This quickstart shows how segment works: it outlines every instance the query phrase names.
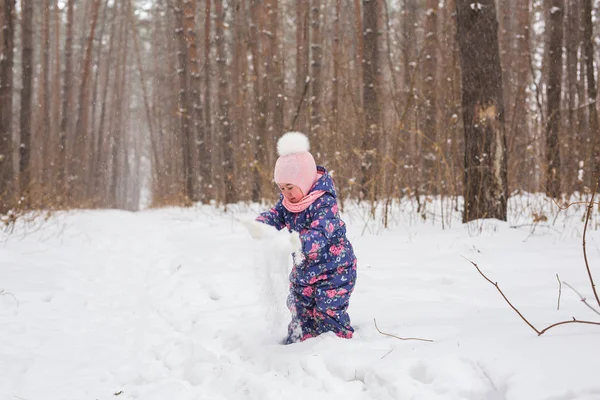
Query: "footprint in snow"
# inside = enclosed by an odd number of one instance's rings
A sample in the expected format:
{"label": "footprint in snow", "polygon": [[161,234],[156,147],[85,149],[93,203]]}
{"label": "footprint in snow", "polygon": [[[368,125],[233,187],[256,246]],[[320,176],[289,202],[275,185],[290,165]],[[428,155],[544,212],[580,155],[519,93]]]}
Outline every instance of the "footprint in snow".
{"label": "footprint in snow", "polygon": [[415,380],[420,382],[424,384],[430,384],[434,381],[433,377],[430,373],[429,368],[422,362],[418,362],[411,366],[409,372],[410,376]]}

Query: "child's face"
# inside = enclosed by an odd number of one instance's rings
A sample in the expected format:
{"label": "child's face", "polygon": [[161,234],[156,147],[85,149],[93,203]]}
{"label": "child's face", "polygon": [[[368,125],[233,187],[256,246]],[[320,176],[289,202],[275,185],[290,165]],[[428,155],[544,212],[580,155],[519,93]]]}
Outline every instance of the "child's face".
{"label": "child's face", "polygon": [[295,203],[299,201],[303,198],[303,194],[301,189],[298,187],[292,184],[278,184],[279,187],[285,199],[292,203]]}

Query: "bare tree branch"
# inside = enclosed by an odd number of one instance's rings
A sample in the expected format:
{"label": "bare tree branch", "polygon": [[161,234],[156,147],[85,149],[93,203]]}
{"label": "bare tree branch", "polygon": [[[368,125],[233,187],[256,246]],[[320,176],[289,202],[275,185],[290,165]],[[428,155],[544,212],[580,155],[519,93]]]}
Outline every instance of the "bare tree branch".
{"label": "bare tree branch", "polygon": [[598,296],[592,274],[589,265],[586,248],[586,237],[587,229],[590,217],[593,209],[594,201],[594,197],[597,191],[600,180],[597,180],[596,184],[589,203],[587,207],[587,211],[582,240],[583,252],[586,268],[588,275],[597,304],[600,306],[600,299]]}
{"label": "bare tree branch", "polygon": [[467,258],[463,257],[472,264],[474,265],[477,270],[483,277],[485,279],[491,284],[496,287],[498,291],[509,305],[521,318],[525,323],[539,335],[541,334],[540,331],[533,326],[519,311],[508,299],[504,294],[497,283],[490,280],[480,269],[477,264]]}
{"label": "bare tree branch", "polygon": [[572,290],[579,296],[581,301],[596,314],[600,315],[600,312],[587,303],[587,299],[583,296],[582,296],[580,292],[579,292],[574,288],[566,282],[563,282],[564,284]]}
{"label": "bare tree branch", "polygon": [[433,340],[418,338],[404,338],[391,334],[386,333],[381,331],[378,327],[376,321],[375,317],[374,320],[374,324],[377,331],[382,335],[392,337],[401,340],[412,340],[429,342],[433,342]]}
{"label": "bare tree branch", "polygon": [[600,322],[578,320],[573,317],[573,320],[563,321],[550,325],[542,330],[541,330],[539,334],[540,336],[550,329],[557,326],[562,325],[576,323],[583,324],[600,325]]}
{"label": "bare tree branch", "polygon": [[573,317],[572,320],[558,322],[550,325],[543,329],[539,330],[521,314],[519,310],[511,303],[505,295],[500,288],[498,284],[490,280],[480,269],[477,264],[467,258],[463,257],[472,264],[474,265],[477,270],[483,277],[486,280],[491,284],[497,289],[504,299],[509,305],[521,318],[524,322],[540,336],[550,329],[557,326],[574,323],[587,324],[596,325],[600,326],[600,322],[591,321],[579,320]]}

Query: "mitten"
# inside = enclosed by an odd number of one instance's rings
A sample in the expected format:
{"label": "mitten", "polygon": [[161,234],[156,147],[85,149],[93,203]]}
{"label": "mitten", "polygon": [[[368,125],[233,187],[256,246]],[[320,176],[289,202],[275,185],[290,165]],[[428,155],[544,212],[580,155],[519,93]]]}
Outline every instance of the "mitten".
{"label": "mitten", "polygon": [[255,220],[240,220],[240,223],[247,229],[251,236],[255,239],[261,239],[270,237],[274,236],[277,232],[276,228],[267,224],[259,222]]}

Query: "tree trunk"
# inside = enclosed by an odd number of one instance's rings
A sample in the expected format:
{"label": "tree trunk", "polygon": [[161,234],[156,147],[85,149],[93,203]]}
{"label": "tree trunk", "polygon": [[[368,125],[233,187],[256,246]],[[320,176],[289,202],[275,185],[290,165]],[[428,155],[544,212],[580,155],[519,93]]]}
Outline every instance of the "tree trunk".
{"label": "tree trunk", "polygon": [[570,193],[583,190],[582,182],[579,178],[579,164],[583,160],[579,151],[582,140],[581,126],[576,109],[582,101],[578,97],[578,50],[580,46],[580,36],[579,32],[580,20],[580,11],[579,4],[581,0],[570,0],[566,1],[567,9],[565,28],[566,74],[566,89],[568,100],[568,111],[566,117],[566,125],[570,131],[567,136],[568,144],[565,173],[566,182],[569,186],[565,185],[565,189]]}
{"label": "tree trunk", "polygon": [[263,188],[268,180],[272,175],[268,170],[266,143],[266,126],[267,104],[264,89],[267,79],[263,79],[262,68],[260,61],[262,57],[260,36],[261,22],[259,17],[262,5],[260,0],[251,0],[250,5],[250,34],[249,45],[251,53],[253,77],[252,75],[254,99],[253,113],[255,116],[253,123],[253,128],[256,133],[255,138],[256,161],[253,165],[254,171],[254,181],[252,199],[254,201],[261,201],[263,194]]}
{"label": "tree trunk", "polygon": [[21,63],[22,67],[22,82],[21,99],[20,122],[20,160],[19,164],[21,193],[27,205],[29,203],[28,194],[31,187],[31,162],[32,134],[31,130],[32,110],[33,70],[33,0],[22,0],[22,59]]}
{"label": "tree trunk", "polygon": [[6,214],[13,206],[15,186],[13,163],[13,156],[14,152],[12,119],[14,48],[14,36],[15,0],[2,0],[0,11],[0,26],[2,27],[0,49],[0,215]]}
{"label": "tree trunk", "polygon": [[[72,99],[72,90],[73,82],[72,78],[73,72],[72,58],[73,52],[73,36],[74,14],[74,4],[75,0],[68,0],[67,7],[67,21],[65,43],[65,65],[63,83],[63,96],[59,140],[58,180],[57,185],[59,193],[65,193],[68,187],[66,176],[67,172],[67,139],[69,130]],[[67,200],[60,197],[57,200],[61,205]]]}
{"label": "tree trunk", "polygon": [[465,136],[465,175],[463,223],[482,218],[494,218],[506,221],[508,190],[507,192],[506,145],[504,126],[502,81],[497,34],[498,25],[494,0],[484,0],[474,3],[470,0],[457,0],[457,32],[461,59],[463,92],[462,101]]}
{"label": "tree trunk", "polygon": [[192,127],[190,126],[193,115],[192,113],[189,89],[189,64],[187,46],[185,34],[185,27],[183,11],[184,5],[184,0],[178,0],[178,7],[174,9],[176,20],[176,33],[179,47],[178,56],[179,96],[179,130],[181,138],[181,145],[183,161],[183,174],[184,184],[183,191],[184,201],[188,204],[193,198],[193,182],[192,159]]}
{"label": "tree trunk", "polygon": [[232,143],[233,135],[230,118],[230,103],[229,83],[231,76],[227,62],[227,55],[225,49],[225,36],[226,13],[223,7],[223,0],[215,0],[216,26],[216,42],[218,73],[218,125],[215,130],[217,133],[217,143],[219,143],[221,150],[218,159],[220,163],[219,173],[217,182],[222,191],[221,199],[226,205],[234,201],[233,162],[233,152]]}
{"label": "tree trunk", "polygon": [[439,89],[437,79],[437,68],[439,64],[439,59],[437,53],[438,46],[437,37],[437,26],[438,0],[427,0],[425,22],[424,26],[425,34],[423,53],[423,95],[424,99],[423,116],[423,131],[424,135],[421,158],[422,162],[423,189],[424,193],[431,194],[438,194],[440,164],[442,160],[437,153],[437,98],[436,94]]}
{"label": "tree trunk", "polygon": [[547,164],[546,177],[546,186],[547,194],[554,198],[560,197],[560,166],[559,135],[561,116],[560,108],[562,85],[562,72],[563,68],[562,57],[563,33],[563,25],[564,7],[563,0],[552,0],[550,11],[550,15],[546,18],[547,34],[547,58],[548,66],[547,105],[546,150],[546,160]]}
{"label": "tree trunk", "polygon": [[[355,16],[354,25],[355,25],[354,30],[356,36],[355,43],[356,50],[355,61],[355,70],[356,76],[362,78],[364,74],[362,69],[363,68],[365,53],[365,30],[363,24],[361,0],[354,0],[354,18]],[[361,97],[363,82],[357,85],[357,102],[363,98]]]}
{"label": "tree trunk", "polygon": [[235,136],[232,141],[233,149],[237,149],[235,153],[233,174],[236,185],[236,199],[247,201],[251,199],[251,186],[252,178],[247,167],[254,159],[249,141],[248,112],[247,103],[249,98],[248,93],[250,83],[248,77],[248,64],[247,12],[245,0],[235,0],[233,39],[232,76],[233,87],[240,89],[232,91],[232,128],[235,132]]}
{"label": "tree trunk", "polygon": [[303,107],[306,103],[306,86],[311,82],[306,82],[309,77],[309,56],[310,52],[309,43],[309,26],[308,22],[309,16],[309,9],[310,1],[296,1],[296,75],[295,82],[296,114],[294,117],[296,123],[291,127],[300,131],[307,132],[308,127],[307,124],[306,113],[302,111],[307,109]]}
{"label": "tree trunk", "polygon": [[211,162],[213,150],[212,141],[212,123],[211,100],[212,96],[211,91],[211,54],[211,43],[210,39],[211,35],[211,0],[205,0],[204,62],[204,107],[205,111],[204,126],[204,136],[198,139],[199,145],[198,152],[200,161],[201,179],[202,186],[201,191],[201,197],[203,202],[208,202],[211,192],[209,189],[213,182],[211,167]]}
{"label": "tree trunk", "polygon": [[[190,93],[189,103],[191,108],[189,117],[190,119],[191,128],[189,144],[190,148],[190,174],[194,180],[203,176],[198,167],[196,168],[197,163],[193,162],[194,158],[199,158],[204,151],[204,147],[203,142],[199,140],[204,138],[204,131],[201,86],[200,61],[198,55],[196,31],[196,9],[194,1],[185,1],[183,5],[184,21],[184,33],[187,46],[187,58],[190,71],[189,77]],[[198,201],[200,194],[196,189],[192,194],[191,200]],[[193,150],[197,150],[197,157],[194,157]],[[200,145],[193,144],[200,142]]]}
{"label": "tree trunk", "polygon": [[[321,124],[322,116],[321,111],[322,73],[321,69],[322,63],[322,49],[321,26],[321,0],[311,0],[310,19],[310,64],[311,86],[311,95],[309,100],[310,110],[310,129],[311,137],[315,138],[319,137],[321,130]],[[318,152],[320,144],[313,140],[314,151]]]}
{"label": "tree trunk", "polygon": [[379,86],[379,78],[380,74],[379,65],[379,48],[378,44],[379,22],[379,1],[363,0],[363,11],[364,55],[362,67],[363,75],[363,91],[364,129],[362,147],[363,152],[362,169],[362,193],[368,200],[374,200],[376,195],[377,163],[380,131]]}
{"label": "tree trunk", "polygon": [[93,171],[94,175],[93,181],[94,191],[99,200],[105,197],[102,189],[107,177],[106,174],[109,157],[106,150],[106,134],[105,130],[107,109],[109,107],[107,98],[111,80],[110,81],[113,63],[113,56],[115,45],[115,38],[117,34],[116,30],[117,26],[117,20],[122,17],[118,15],[118,5],[114,4],[111,18],[110,37],[108,45],[107,61],[102,80],[103,84],[103,90],[100,101],[101,105],[98,128],[95,134],[97,152],[95,158]]}
{"label": "tree trunk", "polygon": [[[86,187],[86,198],[91,199],[96,202],[100,200],[97,195],[96,191],[97,187],[94,181],[99,166],[97,161],[102,150],[100,141],[97,134],[96,125],[96,120],[97,108],[99,101],[98,96],[98,91],[100,83],[103,60],[104,47],[102,42],[105,34],[105,30],[107,26],[107,18],[109,13],[108,0],[105,0],[103,8],[102,17],[100,24],[100,31],[98,35],[99,44],[96,53],[96,69],[93,80],[93,87],[91,97],[91,118],[89,140],[90,155],[89,166],[86,178],[87,182]],[[110,59],[106,64],[106,69],[110,69]]]}
{"label": "tree trunk", "polygon": [[96,28],[101,0],[94,0],[91,17],[91,24],[86,46],[85,53],[82,63],[83,68],[78,97],[77,110],[77,117],[75,127],[75,136],[70,175],[74,178],[69,192],[71,203],[77,206],[81,206],[86,192],[85,182],[86,172],[89,167],[88,147],[89,135],[89,111],[90,101],[89,84],[92,66],[92,53]]}
{"label": "tree trunk", "polygon": [[[513,66],[515,62],[513,47],[513,39],[516,35],[515,29],[516,27],[514,22],[516,5],[514,0],[497,0],[498,36],[498,42],[501,62],[503,87],[504,110],[505,128],[508,148],[507,151],[511,153],[514,149],[511,146],[514,139],[514,135],[511,129],[512,113],[514,109],[515,92],[512,77],[514,70]],[[525,3],[530,0],[521,0],[520,3]],[[520,157],[513,161],[520,162]],[[517,4],[520,1],[516,0]]]}
{"label": "tree trunk", "polygon": [[[110,143],[109,147],[110,153],[110,178],[108,182],[108,206],[114,208],[121,208],[123,204],[123,182],[126,175],[127,167],[123,158],[126,136],[123,129],[124,113],[124,103],[126,88],[125,84],[127,75],[127,58],[128,54],[127,47],[129,35],[129,22],[128,18],[123,18],[118,41],[118,53],[116,65],[116,75],[113,84],[113,101],[111,102],[112,112],[109,129],[110,137]],[[125,4],[121,3],[120,6],[121,15],[126,16],[127,12]]]}
{"label": "tree trunk", "polygon": [[339,119],[338,119],[340,91],[340,68],[341,48],[340,44],[341,40],[341,8],[342,4],[341,0],[334,0],[335,4],[335,12],[333,42],[332,48],[333,66],[332,86],[331,107],[332,116],[330,120],[331,124],[331,130],[334,149],[339,149],[338,131]]}
{"label": "tree trunk", "polygon": [[49,191],[50,187],[50,175],[49,154],[48,154],[51,137],[50,104],[50,53],[51,49],[50,36],[50,0],[44,0],[42,8],[43,13],[42,24],[42,44],[41,87],[41,117],[39,126],[41,130],[41,137],[39,137],[42,147],[42,156],[41,165],[42,171],[41,175],[42,179],[43,192],[38,194],[45,197]]}
{"label": "tree trunk", "polygon": [[272,65],[272,70],[273,84],[272,88],[273,116],[272,129],[274,142],[283,132],[285,128],[284,119],[285,95],[284,72],[284,61],[280,50],[282,34],[280,26],[280,9],[279,0],[269,0],[270,7],[269,8],[270,44],[272,56],[271,61],[268,65]]}
{"label": "tree trunk", "polygon": [[[403,164],[410,168],[418,168],[419,159],[418,136],[416,133],[418,128],[417,121],[417,114],[419,107],[415,100],[417,97],[415,90],[415,78],[417,63],[417,41],[414,39],[417,35],[416,31],[417,9],[416,0],[405,0],[401,10],[402,32],[402,41],[403,45],[402,49],[403,71],[402,77],[405,94],[404,109],[404,115],[402,115],[400,123],[404,129],[410,132],[405,149],[404,158],[400,164]],[[420,193],[419,188],[420,177],[418,173],[413,173],[409,184],[417,194]]]}
{"label": "tree trunk", "polygon": [[438,10],[438,41],[439,45],[438,80],[439,84],[437,94],[438,114],[439,118],[436,125],[439,127],[437,139],[438,146],[437,153],[437,164],[440,168],[440,194],[448,200],[454,200],[462,188],[459,181],[463,171],[461,155],[457,154],[462,151],[462,137],[464,133],[458,119],[460,107],[460,70],[457,65],[459,60],[456,39],[455,0],[450,0],[445,3],[444,7]]}
{"label": "tree trunk", "polygon": [[600,177],[600,131],[596,101],[597,99],[597,90],[595,77],[594,60],[594,44],[592,20],[592,4],[591,0],[583,0],[583,51],[586,68],[586,74],[588,101],[589,123],[589,134],[591,141],[592,149],[590,170],[593,172],[593,179],[590,183],[592,187]]}
{"label": "tree trunk", "polygon": [[535,159],[531,144],[533,135],[529,128],[528,123],[529,108],[527,99],[530,95],[531,73],[529,46],[530,35],[529,31],[530,19],[529,0],[525,1],[517,1],[515,5],[516,11],[516,19],[513,29],[514,43],[514,59],[506,66],[512,69],[514,64],[513,81],[509,83],[514,89],[512,93],[513,103],[505,102],[506,106],[512,108],[511,119],[505,118],[508,132],[507,137],[510,143],[508,150],[512,155],[513,165],[517,166],[511,170],[515,174],[511,179],[517,187],[532,191],[537,190],[533,187],[535,168]]}
{"label": "tree trunk", "polygon": [[53,26],[54,30],[53,49],[53,62],[51,98],[50,102],[51,124],[51,145],[49,151],[49,161],[51,168],[51,177],[52,187],[50,191],[53,201],[58,205],[57,199],[59,198],[61,189],[57,186],[58,176],[58,149],[60,137],[61,105],[61,48],[60,44],[61,38],[61,11],[59,5],[59,0],[53,0]]}

